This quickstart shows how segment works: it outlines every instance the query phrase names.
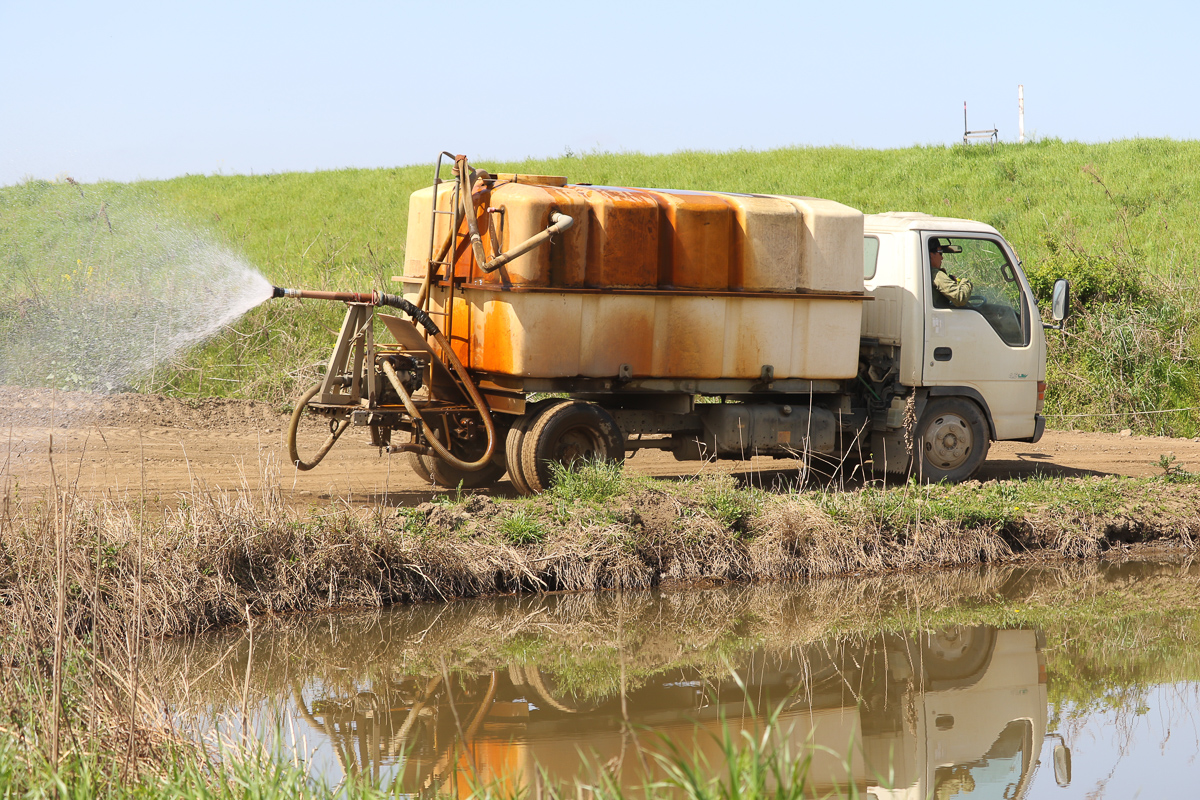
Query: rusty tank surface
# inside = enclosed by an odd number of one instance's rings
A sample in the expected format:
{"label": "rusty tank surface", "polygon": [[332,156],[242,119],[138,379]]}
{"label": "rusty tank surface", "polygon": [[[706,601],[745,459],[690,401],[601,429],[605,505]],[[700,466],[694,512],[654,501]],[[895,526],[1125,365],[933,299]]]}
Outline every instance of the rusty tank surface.
{"label": "rusty tank surface", "polygon": [[[468,369],[497,378],[570,378],[757,379],[768,374],[775,379],[852,379],[857,373],[863,290],[863,213],[834,201],[803,197],[574,185],[562,177],[483,173],[471,189],[472,220],[447,182],[416,191],[411,197],[404,273],[405,297],[441,319],[452,346]],[[570,227],[550,237],[549,245],[536,247],[489,269],[489,254],[508,253],[553,225],[563,214],[571,218]],[[440,274],[427,282],[431,263]]]}

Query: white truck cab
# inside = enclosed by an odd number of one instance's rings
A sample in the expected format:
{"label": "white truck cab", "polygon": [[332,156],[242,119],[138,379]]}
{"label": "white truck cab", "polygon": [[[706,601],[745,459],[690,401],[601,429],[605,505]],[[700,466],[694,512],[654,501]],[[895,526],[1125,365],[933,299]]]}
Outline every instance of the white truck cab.
{"label": "white truck cab", "polygon": [[[908,468],[908,445],[902,437],[910,430],[913,467],[926,479],[960,481],[970,477],[986,457],[990,440],[1038,441],[1044,430],[1046,342],[1035,299],[1014,251],[994,227],[978,222],[913,213],[867,214],[864,227],[864,288],[873,301],[864,304],[862,323],[863,349],[892,354],[889,379],[895,388],[885,432],[877,423],[871,440],[877,471],[896,472]],[[930,248],[940,251],[942,269],[952,277],[971,282],[970,298],[957,308],[934,284]],[[879,371],[888,359],[880,359]]]}

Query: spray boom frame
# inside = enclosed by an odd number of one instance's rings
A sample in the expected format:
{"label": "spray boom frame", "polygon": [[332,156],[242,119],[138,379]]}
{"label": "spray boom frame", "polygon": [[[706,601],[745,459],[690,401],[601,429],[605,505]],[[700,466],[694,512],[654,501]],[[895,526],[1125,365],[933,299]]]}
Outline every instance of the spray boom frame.
{"label": "spray boom frame", "polygon": [[[428,313],[401,296],[374,291],[367,293],[326,291],[273,287],[272,298],[309,299],[347,303],[346,316],[323,380],[309,389],[297,402],[289,428],[288,441],[290,459],[300,471],[315,467],[352,422],[371,425],[373,443],[391,452],[404,451],[436,456],[455,468],[469,472],[486,468],[496,450],[497,439],[493,414],[464,366]],[[469,407],[434,398],[415,398],[395,369],[395,358],[413,353],[403,347],[376,347],[374,340],[374,308],[381,306],[396,308],[425,330],[427,341],[436,345],[458,391],[470,401]],[[297,433],[302,413],[310,405],[331,417],[329,438],[311,461],[302,460],[297,449]],[[486,433],[486,447],[478,458],[462,457],[452,452],[448,443],[440,442],[438,435],[451,441],[452,417],[459,418],[477,415]],[[413,435],[413,442],[392,446],[389,438],[393,428],[409,429]],[[385,385],[394,390],[401,404],[389,403],[384,396]],[[432,425],[426,417],[440,417],[440,425]],[[427,344],[424,351],[434,354]]]}

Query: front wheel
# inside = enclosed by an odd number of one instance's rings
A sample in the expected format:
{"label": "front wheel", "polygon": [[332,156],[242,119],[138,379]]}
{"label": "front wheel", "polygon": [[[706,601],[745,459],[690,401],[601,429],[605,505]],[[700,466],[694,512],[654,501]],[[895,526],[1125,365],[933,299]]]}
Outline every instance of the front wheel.
{"label": "front wheel", "polygon": [[969,479],[978,469],[986,458],[990,443],[986,421],[976,404],[963,398],[941,398],[929,402],[915,430],[914,465],[919,479],[926,483],[946,482],[957,483]]}
{"label": "front wheel", "polygon": [[930,679],[937,681],[970,681],[978,679],[990,661],[995,644],[995,631],[987,627],[951,626],[922,634],[921,649],[924,668]]}

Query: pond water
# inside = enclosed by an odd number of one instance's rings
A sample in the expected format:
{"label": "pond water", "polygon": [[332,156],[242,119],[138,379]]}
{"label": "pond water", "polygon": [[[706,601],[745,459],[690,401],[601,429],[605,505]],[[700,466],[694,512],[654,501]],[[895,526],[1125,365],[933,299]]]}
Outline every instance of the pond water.
{"label": "pond water", "polygon": [[379,612],[284,618],[194,639],[159,643],[149,671],[159,686],[171,689],[179,724],[210,740],[254,737],[334,785],[357,776],[400,794],[467,796],[480,782],[538,799],[552,786],[596,785],[603,774],[633,797],[649,782],[669,780],[679,762],[698,764],[702,775],[725,775],[724,743],[768,739],[777,765],[804,766],[809,793],[894,798],[1078,798],[1188,796],[1200,775],[1200,566],[1164,561],[1007,568],[704,589],[527,597],[399,607]]}

